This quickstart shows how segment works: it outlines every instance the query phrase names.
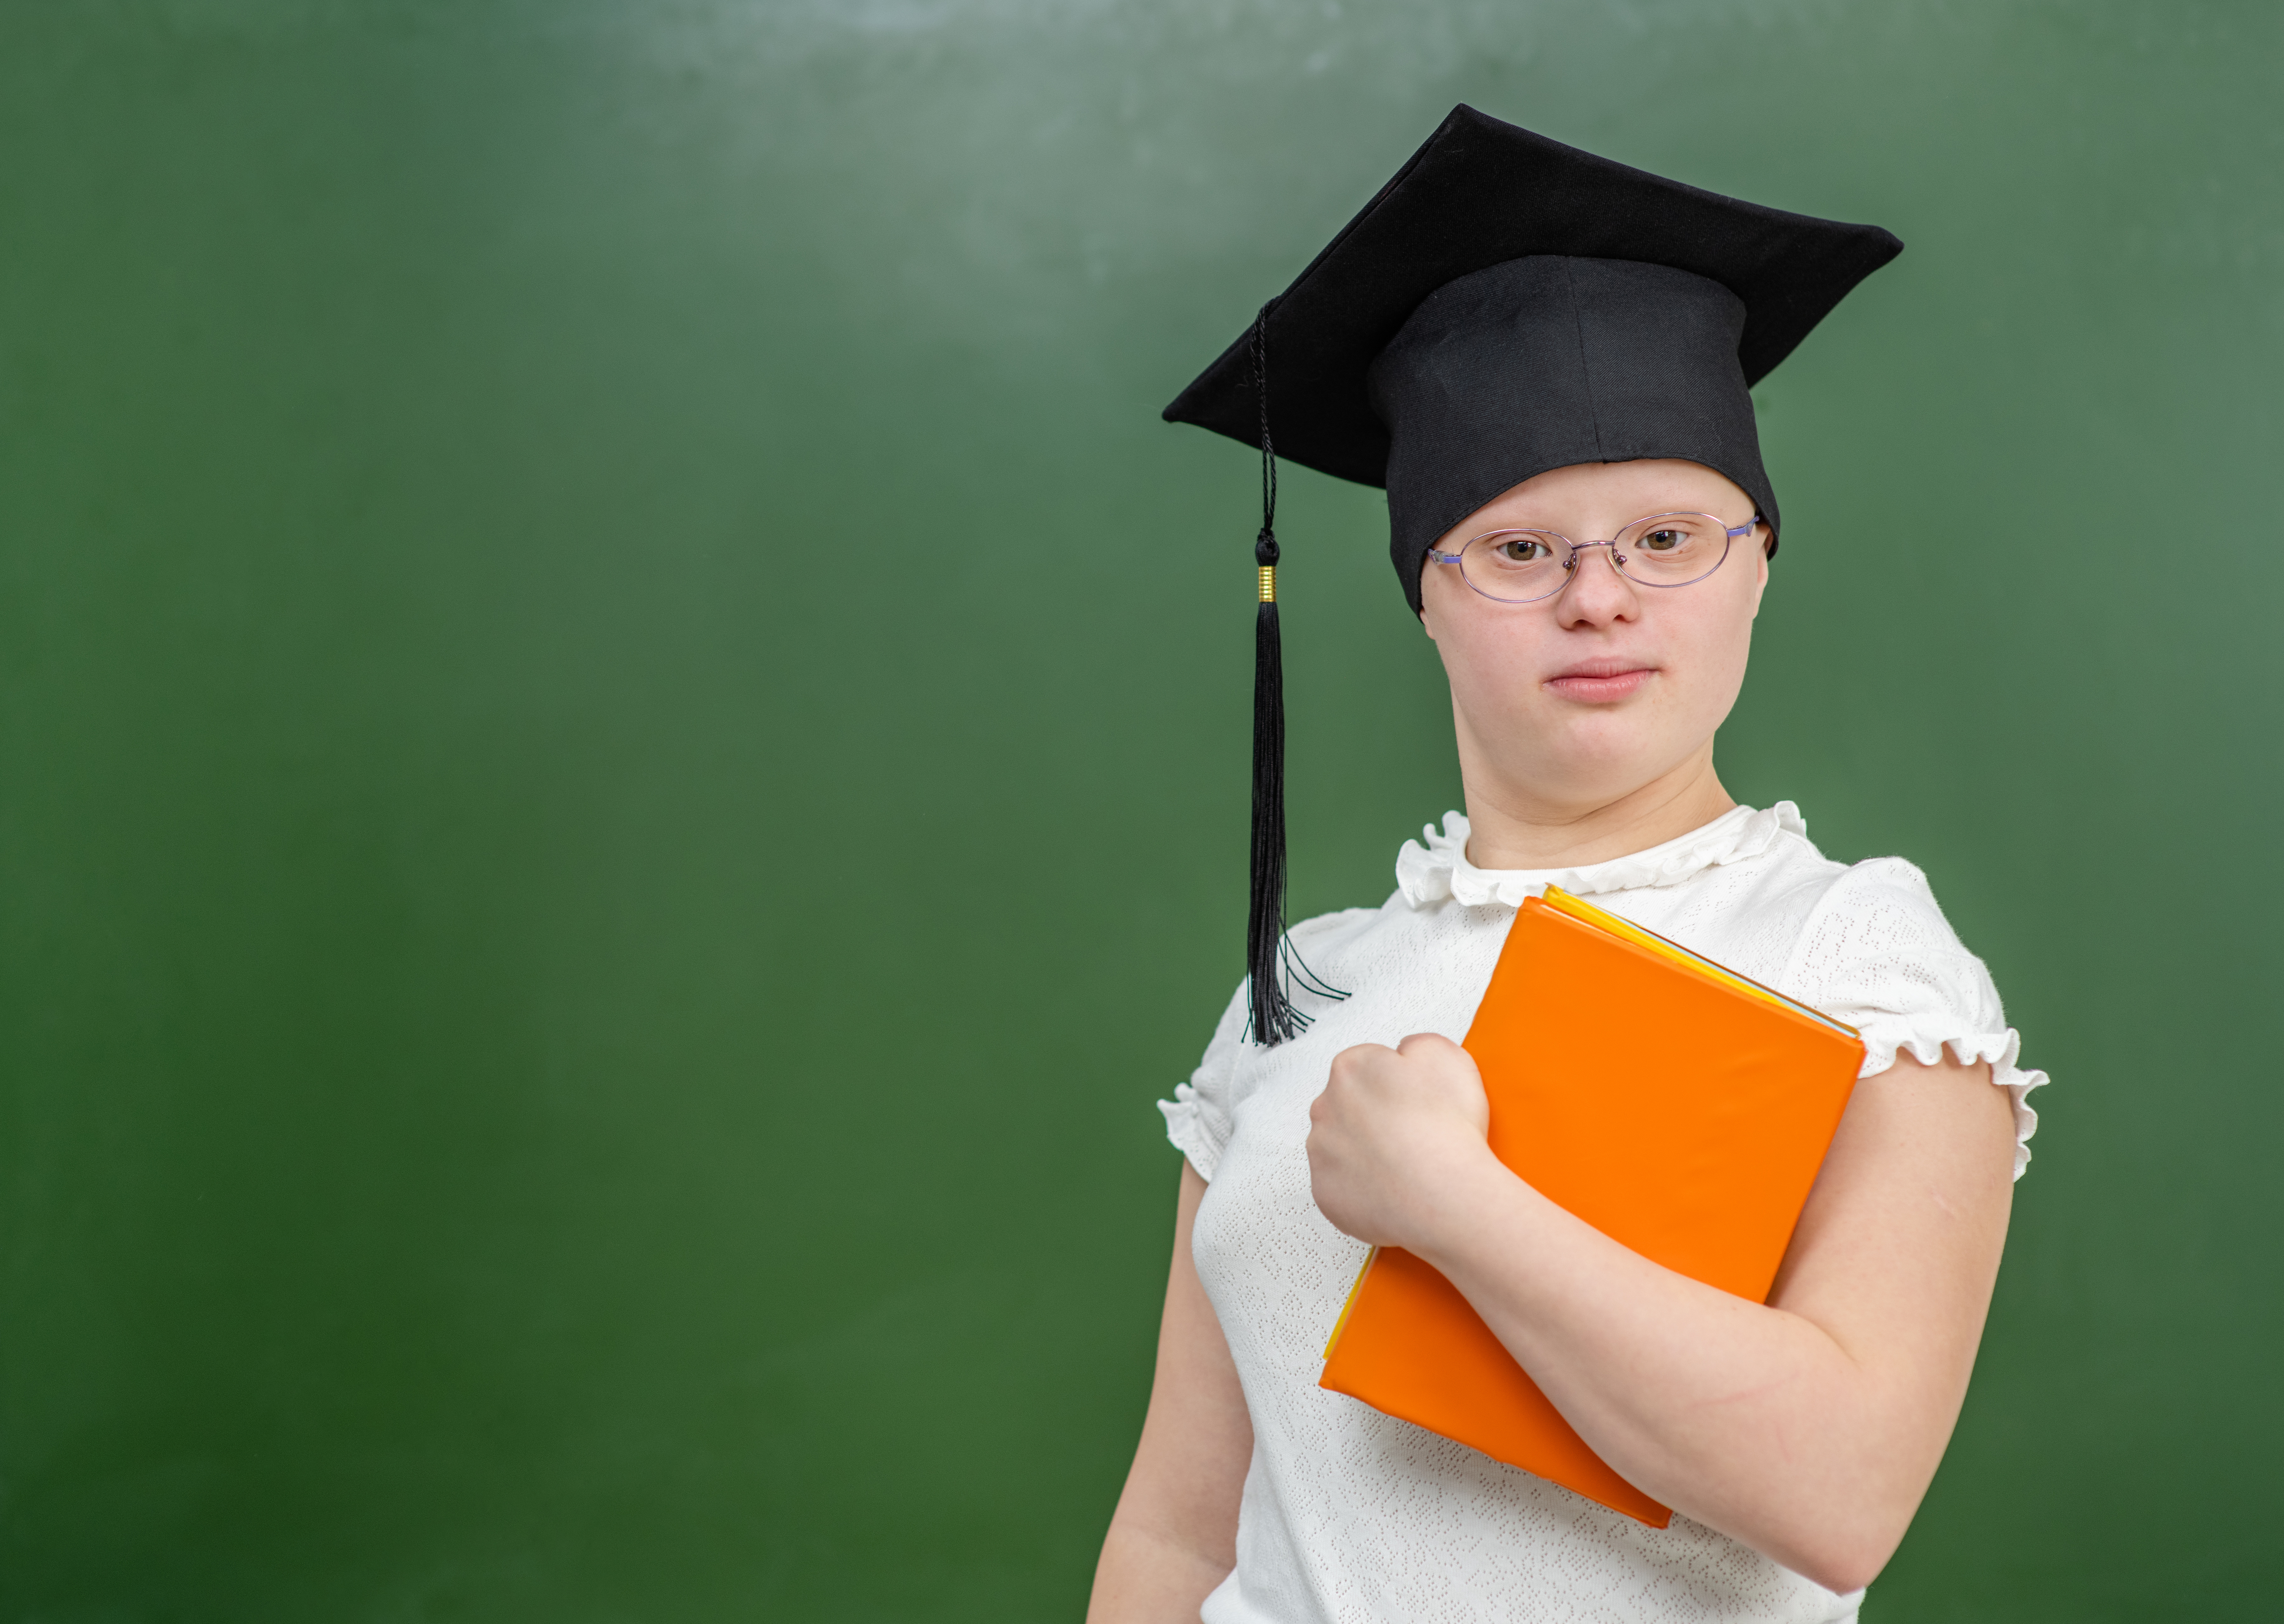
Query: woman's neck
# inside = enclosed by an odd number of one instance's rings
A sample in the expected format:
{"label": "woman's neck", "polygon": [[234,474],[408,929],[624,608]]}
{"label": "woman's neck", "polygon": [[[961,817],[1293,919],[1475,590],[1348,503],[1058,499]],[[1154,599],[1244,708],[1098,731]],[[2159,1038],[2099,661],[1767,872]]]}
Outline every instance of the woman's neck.
{"label": "woman's neck", "polygon": [[1606,804],[1582,808],[1548,803],[1501,785],[1477,785],[1473,775],[1464,774],[1470,832],[1466,857],[1476,868],[1501,870],[1537,870],[1582,865],[1611,860],[1664,843],[1702,826],[1736,805],[1715,773],[1709,740],[1704,750],[1658,778]]}

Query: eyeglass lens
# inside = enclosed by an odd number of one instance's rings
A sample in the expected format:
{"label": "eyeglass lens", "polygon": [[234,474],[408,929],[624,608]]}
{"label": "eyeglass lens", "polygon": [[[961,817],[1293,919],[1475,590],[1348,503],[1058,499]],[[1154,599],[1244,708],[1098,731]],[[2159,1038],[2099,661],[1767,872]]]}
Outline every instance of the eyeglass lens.
{"label": "eyeglass lens", "polygon": [[[1639,520],[1620,532],[1610,550],[1614,562],[1628,578],[1647,586],[1669,587],[1689,584],[1712,573],[1724,560],[1730,543],[1725,525],[1711,514],[1669,513]],[[1530,601],[1560,592],[1575,567],[1576,554],[1570,543],[1555,533],[1529,529],[1496,531],[1473,539],[1461,552],[1461,573],[1471,587],[1486,596],[1507,601]]]}

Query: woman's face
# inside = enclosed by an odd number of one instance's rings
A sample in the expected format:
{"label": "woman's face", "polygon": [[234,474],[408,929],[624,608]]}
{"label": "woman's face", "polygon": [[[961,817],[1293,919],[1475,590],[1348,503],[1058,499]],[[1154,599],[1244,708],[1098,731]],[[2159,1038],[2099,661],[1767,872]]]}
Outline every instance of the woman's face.
{"label": "woman's face", "polygon": [[[1625,579],[1602,546],[1584,550],[1559,595],[1523,605],[1492,600],[1470,588],[1458,566],[1428,563],[1422,574],[1423,623],[1438,647],[1452,691],[1461,760],[1471,797],[1483,792],[1557,814],[1603,808],[1704,754],[1738,695],[1746,668],[1752,625],[1768,575],[1765,527],[1737,539],[1714,574],[1686,586],[1658,589]],[[1754,501],[1725,477],[1694,462],[1661,459],[1574,465],[1546,472],[1509,490],[1444,535],[1435,550],[1456,554],[1472,537],[1507,527],[1549,529],[1578,543],[1611,538],[1632,520],[1668,511],[1709,512],[1733,527],[1755,518]]]}

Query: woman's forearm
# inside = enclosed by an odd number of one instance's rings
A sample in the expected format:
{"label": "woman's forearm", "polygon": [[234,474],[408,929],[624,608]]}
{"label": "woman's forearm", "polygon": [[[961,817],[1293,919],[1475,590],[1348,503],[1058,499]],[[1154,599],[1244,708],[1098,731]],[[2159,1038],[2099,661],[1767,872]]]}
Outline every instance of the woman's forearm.
{"label": "woman's forearm", "polygon": [[1231,1564],[1188,1543],[1133,1524],[1115,1520],[1107,1536],[1099,1562],[1086,1616],[1086,1624],[1195,1624],[1204,1600],[1225,1579]]}
{"label": "woman's forearm", "polygon": [[1918,1449],[1892,1425],[1880,1383],[1824,1330],[1796,1315],[1747,1301],[1654,1264],[1560,1208],[1486,1156],[1450,1206],[1468,1215],[1413,1248],[1452,1280],[1572,1425],[1624,1478],[1656,1498],[1838,1590],[1868,1582],[1898,1541],[1925,1485]]}
{"label": "woman's forearm", "polygon": [[1472,1060],[1448,1039],[1420,1035],[1394,1050],[1359,1045],[1336,1058],[1328,1087],[1313,1105],[1309,1153],[1317,1202],[1334,1224],[1360,1239],[1409,1248],[1444,1272],[1593,1449],[1644,1492],[1834,1589],[1854,1589],[1873,1578],[1899,1541],[1947,1443],[1971,1371],[2005,1236],[2011,1196],[2013,1105],[1983,1066],[1905,1060],[1858,1085],[1796,1227],[1767,1305],[1747,1301],[1662,1269],[1553,1205],[1496,1161],[1484,1141],[1490,1110]]}

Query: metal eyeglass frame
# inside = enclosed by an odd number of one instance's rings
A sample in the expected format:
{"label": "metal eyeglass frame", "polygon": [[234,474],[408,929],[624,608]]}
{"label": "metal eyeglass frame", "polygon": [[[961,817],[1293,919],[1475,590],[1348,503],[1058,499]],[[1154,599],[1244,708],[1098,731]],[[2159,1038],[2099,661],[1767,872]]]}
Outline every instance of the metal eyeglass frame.
{"label": "metal eyeglass frame", "polygon": [[1525,604],[1543,601],[1560,595],[1575,578],[1579,556],[1585,549],[1600,546],[1612,549],[1609,558],[1621,578],[1635,585],[1662,589],[1698,583],[1719,570],[1734,542],[1766,521],[1758,511],[1744,526],[1727,527],[1716,515],[1679,510],[1644,516],[1621,527],[1621,535],[1659,519],[1687,516],[1706,519],[1723,528],[1725,539],[1722,555],[1703,573],[1685,582],[1653,582],[1626,573],[1623,555],[1616,550],[1619,538],[1576,543],[1555,531],[1529,527],[1514,527],[1486,532],[1471,538],[1459,550],[1445,554],[1430,548],[1426,558],[1432,563],[1459,566],[1467,548],[1497,536],[1525,535],[1552,538],[1571,550],[1562,561],[1562,581],[1551,590],[1529,598],[1509,598],[1494,596],[1467,576],[1463,566],[1460,571],[1463,582],[1490,601],[1506,604]]}

